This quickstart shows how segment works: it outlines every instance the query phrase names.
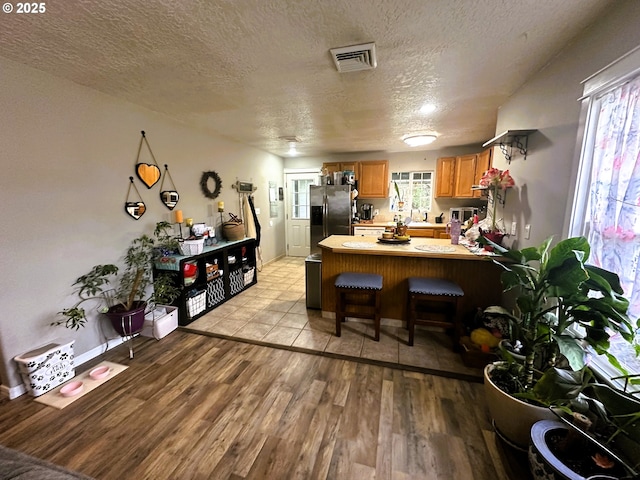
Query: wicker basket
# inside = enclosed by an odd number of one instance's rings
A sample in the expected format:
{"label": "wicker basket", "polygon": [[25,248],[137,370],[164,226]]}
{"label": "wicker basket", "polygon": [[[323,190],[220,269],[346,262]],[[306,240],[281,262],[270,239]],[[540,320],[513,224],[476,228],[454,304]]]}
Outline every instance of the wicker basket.
{"label": "wicker basket", "polygon": [[236,222],[225,222],[223,225],[223,235],[227,240],[232,241],[242,240],[245,236],[244,224]]}
{"label": "wicker basket", "polygon": [[184,240],[179,243],[179,250],[182,255],[196,255],[202,253],[204,244],[204,238],[200,239],[192,240]]}

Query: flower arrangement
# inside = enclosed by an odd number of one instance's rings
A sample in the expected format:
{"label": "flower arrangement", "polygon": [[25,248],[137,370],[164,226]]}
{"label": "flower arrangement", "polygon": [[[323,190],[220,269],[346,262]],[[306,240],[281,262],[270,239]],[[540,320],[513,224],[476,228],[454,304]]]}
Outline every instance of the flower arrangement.
{"label": "flower arrangement", "polygon": [[496,219],[497,205],[498,201],[497,196],[497,191],[513,187],[515,183],[508,170],[502,170],[495,168],[491,168],[485,172],[483,176],[480,180],[479,185],[486,188],[492,192],[493,211],[491,221],[491,232],[499,232],[500,230],[497,225]]}

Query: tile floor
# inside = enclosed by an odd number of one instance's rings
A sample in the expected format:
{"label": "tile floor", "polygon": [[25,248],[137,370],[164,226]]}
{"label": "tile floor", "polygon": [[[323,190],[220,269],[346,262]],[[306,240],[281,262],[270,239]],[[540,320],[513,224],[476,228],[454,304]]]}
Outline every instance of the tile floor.
{"label": "tile floor", "polygon": [[372,363],[378,363],[432,373],[474,379],[482,378],[482,369],[465,367],[459,354],[453,352],[451,339],[442,331],[425,327],[416,327],[414,347],[407,346],[408,332],[403,326],[392,324],[382,324],[380,343],[373,340],[373,325],[371,320],[349,318],[343,325],[341,337],[335,337],[335,318],[323,318],[321,311],[306,308],[305,293],[305,265],[303,257],[285,257],[264,266],[258,274],[258,283],[185,327],[186,330],[283,348],[314,352],[337,357],[349,357]]}

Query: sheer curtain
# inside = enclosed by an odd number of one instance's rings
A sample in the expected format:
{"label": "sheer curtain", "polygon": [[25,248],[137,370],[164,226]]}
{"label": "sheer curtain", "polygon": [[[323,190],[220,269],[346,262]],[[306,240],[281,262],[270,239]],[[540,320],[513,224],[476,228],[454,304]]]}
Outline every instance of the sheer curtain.
{"label": "sheer curtain", "polygon": [[589,262],[619,274],[626,297],[631,301],[629,314],[632,319],[640,317],[640,272],[638,268],[640,250],[640,75],[602,96],[595,135],[589,208],[590,226],[588,235],[592,250]]}

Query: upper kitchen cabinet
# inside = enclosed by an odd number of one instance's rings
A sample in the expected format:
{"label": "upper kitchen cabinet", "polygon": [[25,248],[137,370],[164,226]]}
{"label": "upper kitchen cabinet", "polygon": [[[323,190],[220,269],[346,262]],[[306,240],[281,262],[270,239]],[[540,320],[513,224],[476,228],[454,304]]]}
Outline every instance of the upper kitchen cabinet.
{"label": "upper kitchen cabinet", "polygon": [[[478,154],[477,157],[476,172],[474,180],[473,185],[479,185],[481,179],[485,172],[491,168],[492,164],[493,148],[489,148],[482,152]],[[478,198],[482,196],[482,192],[479,190],[473,190],[473,198]]]}
{"label": "upper kitchen cabinet", "polygon": [[327,174],[332,174],[335,172],[349,171],[353,171],[355,175],[355,179],[358,180],[360,176],[360,172],[359,167],[360,162],[332,162],[328,163],[323,163],[323,171],[326,169]]}
{"label": "upper kitchen cabinet", "polygon": [[387,198],[389,185],[388,172],[388,160],[381,160],[377,161],[365,161],[359,162],[360,174],[358,178],[358,196],[365,199],[376,198]]}
{"label": "upper kitchen cabinet", "polygon": [[436,174],[436,197],[469,198],[480,197],[480,192],[472,190],[472,186],[477,184],[485,171],[489,169],[491,164],[491,148],[479,154],[470,154],[453,157],[442,157],[438,159]]}
{"label": "upper kitchen cabinet", "polygon": [[453,197],[454,191],[454,183],[456,164],[456,157],[442,157],[437,159],[436,176],[436,197]]}
{"label": "upper kitchen cabinet", "polygon": [[456,157],[456,164],[454,186],[454,198],[469,198],[473,197],[474,193],[471,188],[474,183],[476,172],[477,158],[477,154],[470,154]]}

